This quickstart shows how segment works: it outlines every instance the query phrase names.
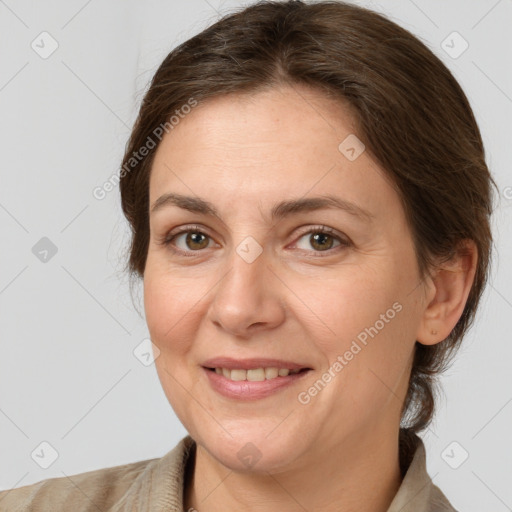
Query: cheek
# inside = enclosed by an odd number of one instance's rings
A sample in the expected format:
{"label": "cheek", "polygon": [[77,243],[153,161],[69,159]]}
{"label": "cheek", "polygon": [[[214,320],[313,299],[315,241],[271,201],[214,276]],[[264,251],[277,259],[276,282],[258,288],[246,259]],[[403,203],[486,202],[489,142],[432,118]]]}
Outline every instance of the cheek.
{"label": "cheek", "polygon": [[187,341],[192,337],[187,333],[194,329],[194,325],[198,325],[196,320],[199,304],[194,289],[189,283],[185,283],[174,275],[172,276],[150,271],[145,272],[144,283],[144,305],[146,321],[152,340],[162,352],[171,350],[177,353],[186,349]]}
{"label": "cheek", "polygon": [[321,312],[320,317],[328,328],[322,323],[321,333],[312,331],[310,334],[322,352],[327,355],[328,364],[332,365],[340,356],[343,361],[342,379],[337,380],[343,388],[350,389],[354,396],[372,393],[380,395],[379,388],[385,396],[389,391],[380,381],[387,382],[392,390],[402,376],[412,349],[414,340],[413,334],[414,315],[410,305],[410,298],[405,297],[400,282],[389,278],[390,273],[371,271],[353,272],[351,277],[339,282],[337,286],[332,285],[323,288],[323,294],[316,293],[309,304],[312,310]]}
{"label": "cheek", "polygon": [[352,340],[358,339],[363,343],[377,333],[379,338],[385,337],[380,334],[391,331],[390,326],[399,322],[401,313],[396,310],[401,309],[398,287],[382,280],[376,273],[352,268],[352,272],[345,272],[343,277],[336,280],[328,281],[321,287],[311,288],[307,294],[307,304],[311,318],[311,327],[320,323],[317,332],[310,332],[314,339],[318,339],[325,351],[334,355],[333,351],[338,354],[348,349]]}

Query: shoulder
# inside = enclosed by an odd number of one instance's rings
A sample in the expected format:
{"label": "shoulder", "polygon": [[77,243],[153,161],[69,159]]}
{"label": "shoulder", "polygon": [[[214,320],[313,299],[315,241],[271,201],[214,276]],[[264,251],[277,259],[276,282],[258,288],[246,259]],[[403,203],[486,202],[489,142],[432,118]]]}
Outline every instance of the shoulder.
{"label": "shoulder", "polygon": [[36,483],[0,492],[0,511],[5,512],[68,510],[78,511],[91,509],[104,510],[121,498],[138,476],[142,473],[158,459],[149,459],[143,461],[95,470],[73,475],[47,479]]}
{"label": "shoulder", "polygon": [[432,485],[430,493],[429,508],[429,512],[458,512],[451,504],[448,499],[438,487],[434,485]]}
{"label": "shoulder", "polygon": [[163,481],[176,474],[178,478],[183,472],[183,464],[192,442],[188,435],[183,439],[170,451],[161,458],[155,458],[86,472],[78,474],[48,479],[28,485],[0,492],[0,512],[50,512],[71,511],[75,512],[98,511],[107,512],[117,510],[147,510],[145,503],[160,492],[168,492]]}
{"label": "shoulder", "polygon": [[387,512],[457,512],[443,493],[433,482],[427,471],[425,446],[422,439],[416,434],[402,429],[400,435],[400,461],[403,477],[401,485]]}

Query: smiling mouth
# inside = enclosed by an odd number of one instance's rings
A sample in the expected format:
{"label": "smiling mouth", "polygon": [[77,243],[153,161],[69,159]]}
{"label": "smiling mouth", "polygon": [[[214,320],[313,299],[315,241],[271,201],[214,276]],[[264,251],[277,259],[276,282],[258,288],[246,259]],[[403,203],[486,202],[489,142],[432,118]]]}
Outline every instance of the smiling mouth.
{"label": "smiling mouth", "polygon": [[207,368],[206,369],[219,375],[221,375],[227,379],[233,381],[240,381],[261,382],[267,380],[279,379],[291,375],[295,375],[300,373],[304,373],[311,370],[310,368],[294,369],[272,367],[248,369],[249,370],[244,369],[214,368]]}

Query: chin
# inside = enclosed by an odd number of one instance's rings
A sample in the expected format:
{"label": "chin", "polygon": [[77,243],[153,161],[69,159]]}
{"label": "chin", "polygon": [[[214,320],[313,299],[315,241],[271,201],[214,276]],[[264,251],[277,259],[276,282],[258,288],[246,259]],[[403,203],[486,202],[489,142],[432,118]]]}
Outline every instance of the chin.
{"label": "chin", "polygon": [[297,448],[301,447],[301,453],[304,445],[298,439],[296,440],[286,432],[284,437],[266,434],[267,430],[259,429],[241,430],[237,433],[232,433],[232,438],[223,429],[215,429],[216,434],[212,435],[212,429],[204,435],[191,436],[208,451],[210,455],[232,471],[247,473],[257,473],[278,472],[291,463],[300,455]]}

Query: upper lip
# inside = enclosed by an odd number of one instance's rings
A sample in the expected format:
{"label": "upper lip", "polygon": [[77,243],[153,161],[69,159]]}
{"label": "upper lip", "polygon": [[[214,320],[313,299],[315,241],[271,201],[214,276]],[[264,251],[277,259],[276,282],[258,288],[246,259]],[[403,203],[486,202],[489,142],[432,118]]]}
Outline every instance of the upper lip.
{"label": "upper lip", "polygon": [[237,359],[226,357],[218,357],[210,359],[203,362],[202,366],[208,368],[244,369],[247,370],[261,368],[286,368],[291,370],[310,369],[309,365],[304,365],[299,363],[277,359],[259,358]]}

